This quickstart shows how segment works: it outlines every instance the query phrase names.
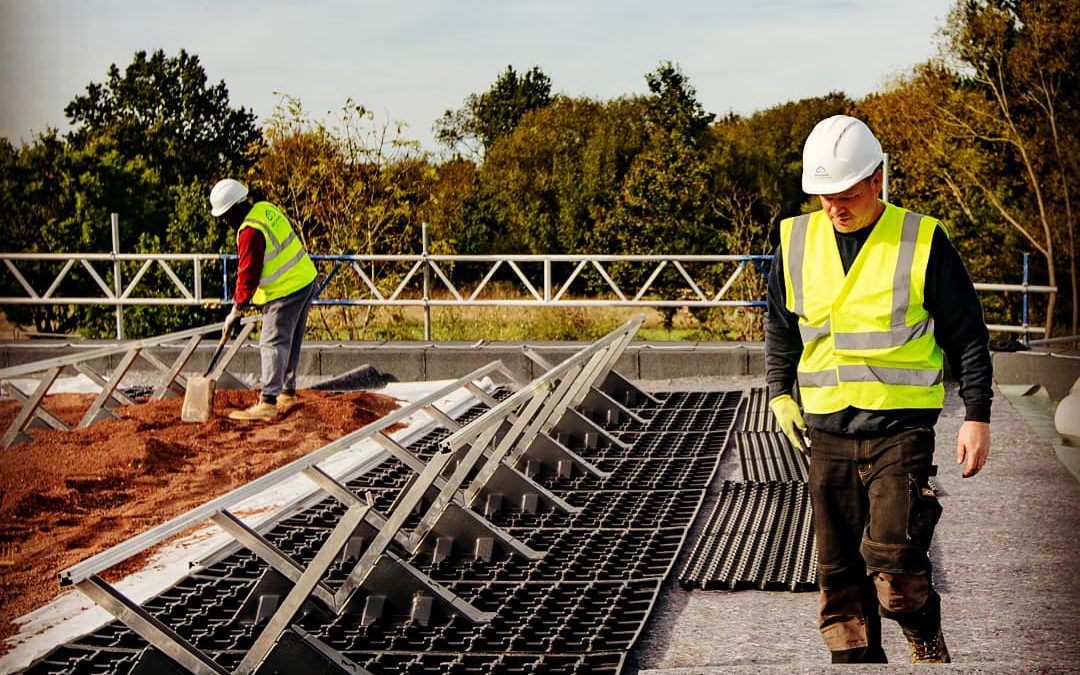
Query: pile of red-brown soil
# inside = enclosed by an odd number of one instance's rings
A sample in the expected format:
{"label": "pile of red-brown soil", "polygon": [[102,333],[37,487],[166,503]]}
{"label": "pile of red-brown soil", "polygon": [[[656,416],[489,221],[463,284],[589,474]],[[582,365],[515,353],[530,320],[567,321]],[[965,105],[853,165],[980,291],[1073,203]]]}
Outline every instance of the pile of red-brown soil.
{"label": "pile of red-brown soil", "polygon": [[[301,390],[299,405],[273,423],[234,422],[225,418],[226,409],[247,407],[256,401],[257,391],[218,391],[215,402],[216,417],[204,424],[180,423],[180,399],[147,402],[114,410],[120,417],[70,431],[32,430],[33,441],[0,450],[0,552],[10,544],[15,548],[14,564],[0,566],[0,640],[16,632],[12,620],[48,602],[59,593],[58,572],[331,442],[399,407],[392,397],[365,392],[334,394]],[[47,397],[43,405],[66,423],[77,424],[93,399],[93,395],[61,394]],[[19,409],[13,400],[0,400],[0,430],[7,428]],[[146,556],[106,575],[111,580],[137,569]]]}

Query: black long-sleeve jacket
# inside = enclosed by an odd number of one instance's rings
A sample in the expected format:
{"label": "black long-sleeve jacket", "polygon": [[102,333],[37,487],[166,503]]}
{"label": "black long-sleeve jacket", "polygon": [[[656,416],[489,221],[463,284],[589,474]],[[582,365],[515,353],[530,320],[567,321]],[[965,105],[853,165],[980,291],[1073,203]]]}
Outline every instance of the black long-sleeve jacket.
{"label": "black long-sleeve jacket", "polygon": [[[943,230],[938,228],[932,240],[925,283],[924,306],[933,319],[935,338],[947,357],[952,374],[960,381],[960,394],[965,404],[967,420],[989,422],[992,395],[992,363],[988,347],[989,337],[978,296],[959,256]],[[765,322],[766,374],[770,397],[792,393],[796,379],[796,369],[803,347],[798,328],[798,316],[786,309],[786,296],[781,249],[778,245],[768,279],[768,304]],[[848,435],[879,435],[916,427],[934,427],[941,411],[932,409],[915,409],[868,411],[850,407],[827,415],[808,414],[804,417],[809,426],[833,433]],[[845,273],[849,270],[873,228],[869,226],[853,233],[834,232]]]}

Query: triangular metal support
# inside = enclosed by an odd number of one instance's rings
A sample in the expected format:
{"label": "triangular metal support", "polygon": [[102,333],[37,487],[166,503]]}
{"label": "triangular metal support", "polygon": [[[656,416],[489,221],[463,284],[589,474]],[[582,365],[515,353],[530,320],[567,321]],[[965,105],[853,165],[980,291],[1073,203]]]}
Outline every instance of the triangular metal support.
{"label": "triangular metal support", "polygon": [[[44,428],[48,428],[65,431],[71,429],[68,425],[47,410],[43,406],[39,405],[33,409],[33,418],[27,423],[27,427],[40,426]],[[21,405],[25,405],[28,401],[30,397],[22,392],[15,386],[6,382],[0,386],[0,391],[2,391],[15,400]],[[22,434],[22,440],[27,441],[31,439],[28,435]]]}
{"label": "triangular metal support", "polygon": [[621,425],[625,420],[629,420],[638,425],[647,426],[649,422],[619,402],[600,389],[591,386],[578,408],[593,420],[606,427]]}
{"label": "triangular metal support", "polygon": [[470,505],[473,509],[481,509],[485,515],[490,515],[499,509],[502,501],[509,501],[519,505],[523,511],[531,511],[541,503],[569,514],[580,512],[582,508],[574,506],[519,471],[504,464],[500,463],[495,469],[489,480],[475,492],[469,491]]}
{"label": "triangular metal support", "polygon": [[615,370],[609,370],[603,381],[597,388],[606,393],[615,400],[629,407],[635,407],[648,402],[655,404],[661,404],[660,399],[634,385],[630,380]]}
{"label": "triangular metal support", "polygon": [[611,473],[602,470],[562,443],[545,433],[540,433],[534,439],[527,449],[519,455],[515,466],[530,475],[526,468],[532,461],[548,466],[552,473],[556,473],[565,478],[571,477],[573,467],[577,467],[579,471],[600,478],[606,478]]}
{"label": "triangular metal support", "polygon": [[569,447],[579,447],[588,449],[597,448],[602,441],[621,448],[625,450],[630,448],[631,444],[624,442],[575,409],[568,409],[565,414],[553,428],[553,437]]}
{"label": "triangular metal support", "polygon": [[[273,568],[267,568],[250,591],[232,619],[244,624],[262,624],[272,616],[282,601],[294,587],[295,583]],[[332,609],[323,605],[314,594],[306,599],[298,613],[298,618],[312,614],[316,615],[327,621],[331,618]]]}
{"label": "triangular metal support", "polygon": [[265,659],[254,672],[254,675],[370,675],[370,671],[366,670],[298,626],[291,626],[281,636]]}
{"label": "triangular metal support", "polygon": [[[363,616],[365,624],[383,619],[388,614],[399,617],[405,617],[423,625],[430,623],[431,600],[450,614],[458,614],[471,623],[486,623],[494,617],[495,613],[481,611],[392,552],[385,551],[361,582],[359,590],[346,601],[340,612]],[[374,603],[368,601],[372,596],[378,601]]]}
{"label": "triangular metal support", "polygon": [[527,560],[535,560],[543,557],[545,553],[533,549],[473,511],[451,502],[447,506],[417,549],[422,547],[431,549],[436,560],[447,557],[451,551],[446,548],[451,544],[465,554],[479,560],[490,560],[492,547],[496,545],[510,555],[517,555]]}

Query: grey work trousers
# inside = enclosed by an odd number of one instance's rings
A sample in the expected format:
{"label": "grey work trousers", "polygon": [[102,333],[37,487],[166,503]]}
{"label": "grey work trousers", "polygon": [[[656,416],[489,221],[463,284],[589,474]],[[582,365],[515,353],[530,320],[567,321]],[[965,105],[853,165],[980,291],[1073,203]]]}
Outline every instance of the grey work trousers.
{"label": "grey work trousers", "polygon": [[294,293],[271,301],[260,307],[263,317],[259,346],[261,361],[261,395],[269,398],[278,396],[282,391],[296,392],[296,375],[307,318],[315,287],[315,281]]}

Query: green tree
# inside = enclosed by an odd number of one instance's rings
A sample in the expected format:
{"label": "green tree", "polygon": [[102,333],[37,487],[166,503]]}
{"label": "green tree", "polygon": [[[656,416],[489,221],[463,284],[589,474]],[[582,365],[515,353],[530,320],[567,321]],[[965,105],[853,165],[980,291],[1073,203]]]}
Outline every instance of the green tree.
{"label": "green tree", "polygon": [[704,135],[715,118],[714,114],[705,112],[702,106],[696,97],[696,90],[691,86],[687,77],[676,64],[666,60],[653,72],[646,74],[645,78],[651,95],[647,99],[647,123],[654,132],[664,132],[677,134],[689,141],[696,142]]}
{"label": "green tree", "polygon": [[74,147],[83,147],[104,133],[115,139],[118,151],[125,157],[140,157],[159,171],[165,183],[171,185],[198,177],[215,180],[220,173],[245,167],[244,156],[251,144],[261,140],[253,112],[230,106],[228,89],[223,81],[210,85],[198,57],[182,50],[174,57],[167,56],[162,49],[149,55],[144,51],[136,52],[133,60],[122,73],[115,64],[111,65],[105,83],[89,83],[85,93],[74,98],[64,110],[74,129],[68,138]]}
{"label": "green tree", "polygon": [[[1009,226],[975,186],[966,177],[968,170],[989,175],[996,161],[993,152],[958,144],[945,127],[938,124],[936,107],[927,105],[926,101],[954,97],[955,77],[942,69],[927,65],[917,69],[911,75],[894,80],[885,91],[871,95],[859,102],[855,114],[869,124],[889,154],[889,185],[890,201],[900,206],[941,219],[945,224],[951,240],[960,253],[971,276],[977,281],[1019,279],[1023,257],[1012,252],[1024,249],[1025,242],[1019,232]],[[992,323],[1020,323],[1020,306],[1002,295],[991,294],[981,297],[987,317]]]}
{"label": "green tree", "polygon": [[608,226],[609,241],[619,241],[618,251],[628,253],[690,253],[707,252],[715,232],[716,218],[710,185],[712,181],[706,158],[710,142],[708,127],[714,116],[704,112],[688,79],[675,65],[665,62],[645,77],[651,94],[645,100],[647,145],[635,158],[627,173],[615,213]]}
{"label": "green tree", "polygon": [[[1077,116],[1080,109],[1080,90],[1075,65],[1080,57],[1080,6],[1067,0],[961,0],[950,13],[943,31],[943,58],[922,70],[925,81],[932,85],[950,77],[952,86],[937,88],[944,96],[930,102],[936,114],[936,133],[945,141],[936,147],[966,160],[953,163],[960,183],[955,196],[973,211],[968,195],[973,193],[993,207],[998,217],[1014,229],[1044,258],[1048,284],[1058,285],[1058,270],[1063,266],[1069,270],[1070,285],[1064,296],[1070,300],[1072,332],[1077,333],[1080,314],[1073,200],[1077,190],[1078,134]],[[1053,331],[1057,295],[1050,296],[1044,325],[1048,335]]]}
{"label": "green tree", "polygon": [[[261,139],[252,113],[230,107],[224,82],[210,86],[198,58],[183,51],[171,58],[159,50],[149,56],[139,51],[123,73],[113,64],[105,84],[92,83],[65,108],[74,129],[63,137],[52,129],[16,151],[0,152],[3,169],[4,201],[16,207],[0,214],[0,231],[11,237],[3,242],[8,251],[102,252],[111,249],[109,212],[120,213],[121,251],[164,251],[217,252],[229,238],[206,215],[205,198],[214,179],[244,170],[244,149]],[[91,336],[111,332],[111,309],[50,307],[32,309],[19,307],[8,311],[13,320],[50,332],[80,331]],[[124,312],[130,337],[162,333],[205,320],[212,316],[199,309],[165,310],[141,308]],[[57,271],[44,265],[30,272],[32,283],[48,285]],[[168,283],[162,271],[155,269],[144,278],[140,290]],[[69,284],[95,284],[83,271],[71,274]],[[125,265],[122,274],[129,280],[138,268]],[[111,269],[102,275],[111,286]],[[28,227],[35,236],[23,236]]]}
{"label": "green tree", "polygon": [[459,241],[461,237],[460,218],[465,202],[473,195],[477,165],[467,158],[455,157],[434,165],[435,177],[426,203],[421,207],[420,218],[429,225],[429,236],[434,246],[438,247],[439,252],[448,253],[459,250]]}
{"label": "green tree", "polygon": [[[600,228],[596,240],[607,243],[606,250],[636,254],[689,254],[714,252],[718,222],[711,185],[713,181],[710,168],[706,160],[711,140],[707,132],[714,115],[704,112],[688,79],[675,64],[666,61],[645,77],[651,94],[644,99],[647,144],[634,159],[627,172],[612,217]],[[644,284],[643,269],[630,267],[612,270],[614,277],[622,284]],[[653,288],[659,289],[672,283],[684,286],[681,279],[666,277],[655,280]],[[671,328],[675,310],[667,308],[661,310],[666,327]]]}
{"label": "green tree", "polygon": [[435,124],[435,135],[440,142],[452,150],[463,147],[476,156],[491,148],[496,140],[512,132],[524,115],[530,111],[546,106],[552,100],[550,80],[537,65],[520,76],[511,65],[499,75],[487,92],[468,96],[462,109],[448,110]]}
{"label": "green tree", "polygon": [[462,208],[463,230],[469,233],[464,250],[542,253],[582,252],[597,244],[593,239],[598,224],[604,222],[615,207],[625,174],[647,140],[643,122],[644,107],[639,99],[617,99],[607,103],[559,96],[549,105],[526,114],[513,132],[498,140],[491,148],[477,174],[476,190]]}
{"label": "green tree", "polygon": [[[371,111],[348,100],[334,126],[312,119],[296,98],[285,97],[266,126],[267,143],[259,148],[257,160],[248,174],[253,191],[284,209],[309,251],[316,253],[353,254],[399,254],[420,252],[421,244],[421,223],[438,180],[438,171],[415,141],[405,138],[402,124],[377,123]],[[373,262],[365,272],[372,281],[393,286],[404,270],[398,264]],[[339,297],[365,297],[368,288],[345,271],[337,275],[332,291]],[[349,309],[343,306],[336,309],[339,322],[354,337],[367,326],[372,314],[366,310],[359,322]],[[327,312],[318,313],[327,332],[335,332]]]}

